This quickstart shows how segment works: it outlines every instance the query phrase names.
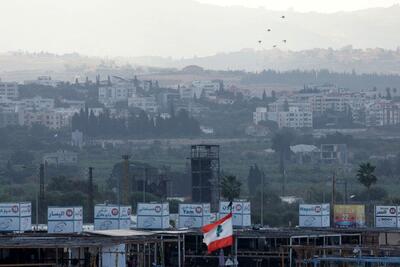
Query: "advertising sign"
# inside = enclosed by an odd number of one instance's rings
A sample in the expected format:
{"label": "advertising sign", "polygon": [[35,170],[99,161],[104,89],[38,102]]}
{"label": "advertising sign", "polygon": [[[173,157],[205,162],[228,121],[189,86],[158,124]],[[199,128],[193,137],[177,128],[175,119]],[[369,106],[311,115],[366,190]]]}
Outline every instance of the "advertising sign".
{"label": "advertising sign", "polygon": [[400,225],[398,225],[399,217],[398,207],[396,206],[375,206],[375,226],[379,228],[396,228]]}
{"label": "advertising sign", "polygon": [[137,227],[143,229],[166,229],[170,227],[169,220],[169,203],[138,203],[137,208]]}
{"label": "advertising sign", "polygon": [[130,224],[131,208],[130,206],[108,205],[100,204],[102,205],[96,205],[94,209],[94,230],[103,230],[124,229],[130,229]]}
{"label": "advertising sign", "polygon": [[48,233],[78,233],[82,232],[83,218],[83,207],[48,207]]}
{"label": "advertising sign", "polygon": [[20,232],[29,231],[32,229],[31,222],[31,203],[0,203],[0,232]]}
{"label": "advertising sign", "polygon": [[[232,203],[233,225],[233,226],[246,227],[251,226],[251,207],[250,202],[246,201],[234,201]],[[221,201],[223,202],[220,202],[220,218],[224,217],[225,216],[230,213],[231,208],[229,206],[229,202],[225,201]]]}
{"label": "advertising sign", "polygon": [[179,204],[179,228],[199,228],[205,225],[210,223],[210,204]]}
{"label": "advertising sign", "polygon": [[299,207],[299,226],[302,227],[330,227],[330,205],[328,204],[300,204]]}
{"label": "advertising sign", "polygon": [[342,228],[346,228],[365,227],[365,206],[363,205],[335,205],[334,208],[334,223],[335,227]]}

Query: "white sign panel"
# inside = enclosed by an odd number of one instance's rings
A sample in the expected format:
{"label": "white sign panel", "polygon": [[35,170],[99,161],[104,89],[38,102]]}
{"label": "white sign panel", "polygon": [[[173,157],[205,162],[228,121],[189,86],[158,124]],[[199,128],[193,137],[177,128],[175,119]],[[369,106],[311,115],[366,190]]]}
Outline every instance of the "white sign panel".
{"label": "white sign panel", "polygon": [[0,203],[0,232],[9,232],[13,231],[20,232],[29,231],[32,229],[31,222],[31,203],[25,203]]}
{"label": "white sign panel", "polygon": [[169,203],[138,203],[137,208],[137,227],[143,229],[165,229],[169,228]]}
{"label": "white sign panel", "polygon": [[396,228],[400,226],[399,221],[400,221],[399,210],[400,212],[400,207],[394,206],[375,206],[375,226],[379,228]]}
{"label": "white sign panel", "polygon": [[397,217],[376,217],[376,227],[385,228],[395,228],[397,227],[397,223],[398,219]]}
{"label": "white sign panel", "polygon": [[211,218],[210,209],[210,204],[179,204],[179,228],[199,228],[205,225],[210,223],[210,216]]}
{"label": "white sign panel", "polygon": [[308,204],[303,204],[299,205],[299,215],[304,216],[314,216],[329,215],[330,213],[330,205],[328,204],[320,204],[316,205]]}
{"label": "white sign panel", "polygon": [[398,210],[396,206],[376,206],[375,209],[375,215],[378,217],[397,217],[398,215]]}
{"label": "white sign panel", "polygon": [[[246,201],[234,201],[233,203],[232,201],[233,226],[246,227],[251,226],[251,207],[250,202]],[[229,206],[229,202],[225,201],[221,201],[223,202],[220,202],[220,219],[230,213],[231,209]]]}
{"label": "white sign panel", "polygon": [[48,233],[72,233],[76,232],[78,233],[82,232],[83,218],[83,207],[48,207]]}
{"label": "white sign panel", "polygon": [[130,225],[131,207],[129,206],[107,205],[96,205],[94,211],[94,230],[103,230],[124,229],[129,229]]}
{"label": "white sign panel", "polygon": [[302,227],[330,227],[330,205],[328,204],[300,204],[299,207],[299,226]]}

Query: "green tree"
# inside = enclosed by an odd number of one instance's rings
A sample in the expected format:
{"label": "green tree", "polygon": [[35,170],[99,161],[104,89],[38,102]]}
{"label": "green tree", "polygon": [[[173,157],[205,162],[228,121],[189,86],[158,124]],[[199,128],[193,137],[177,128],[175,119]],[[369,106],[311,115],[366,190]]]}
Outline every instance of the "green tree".
{"label": "green tree", "polygon": [[371,186],[377,183],[377,178],[374,173],[376,167],[367,162],[368,163],[361,163],[357,172],[357,178],[360,183],[364,186],[366,187],[367,191],[368,200],[368,204],[367,215],[370,214],[371,204]]}
{"label": "green tree", "polygon": [[371,186],[377,183],[377,178],[374,173],[376,168],[376,167],[367,162],[368,163],[361,163],[357,172],[357,178],[360,183],[364,186],[365,186],[368,191],[370,190]]}
{"label": "green tree", "polygon": [[267,100],[267,95],[265,90],[264,89],[262,96],[262,100],[265,101]]}
{"label": "green tree", "polygon": [[229,176],[224,176],[221,182],[221,193],[223,197],[230,201],[232,201],[236,198],[240,197],[241,187],[242,183],[241,182],[237,180],[236,176],[227,175]]}

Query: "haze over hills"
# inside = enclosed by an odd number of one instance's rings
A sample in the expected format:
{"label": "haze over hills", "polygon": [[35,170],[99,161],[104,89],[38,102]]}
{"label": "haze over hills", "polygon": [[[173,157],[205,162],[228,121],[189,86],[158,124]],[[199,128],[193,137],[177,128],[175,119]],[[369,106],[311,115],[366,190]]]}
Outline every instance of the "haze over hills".
{"label": "haze over hills", "polygon": [[[32,79],[42,75],[50,75],[56,78],[70,80],[77,76],[89,75],[93,76],[97,73],[119,73],[127,71],[131,74],[150,70],[146,67],[181,69],[189,65],[197,65],[209,70],[232,70],[259,71],[263,69],[286,70],[312,70],[325,69],[336,72],[343,72],[372,73],[400,74],[400,50],[368,49],[354,49],[350,46],[338,50],[330,49],[314,49],[299,51],[285,51],[277,49],[263,50],[244,49],[240,51],[229,53],[221,53],[211,56],[176,60],[171,58],[155,57],[141,57],[127,58],[123,57],[109,58],[91,57],[74,54],[57,55],[48,53],[27,53],[17,52],[0,54],[0,77],[4,80],[17,80]],[[158,70],[151,69],[152,73]]]}
{"label": "haze over hills", "polygon": [[[350,44],[357,48],[375,48],[396,49],[400,42],[398,31],[400,27],[400,6],[396,5],[386,8],[375,8],[357,11],[325,14],[313,12],[303,13],[291,11],[270,11],[263,8],[249,8],[238,6],[224,7],[201,3],[191,0],[174,0],[162,1],[158,0],[136,1],[120,0],[113,2],[104,0],[92,1],[62,0],[58,1],[38,0],[33,3],[25,1],[5,1],[5,9],[10,6],[0,19],[0,29],[2,36],[8,42],[1,42],[0,51],[14,51],[19,49],[27,51],[47,51],[60,54],[76,52],[93,56],[122,56],[126,57],[143,56],[155,56],[185,58],[210,56],[222,52],[228,53],[246,49],[270,49],[274,44],[284,50],[292,50],[296,51],[317,48],[332,48],[337,49]],[[8,17],[14,9],[20,12],[20,17],[25,17],[24,21],[18,22],[12,17]],[[284,39],[288,40],[286,44],[281,43]],[[90,11],[91,19],[86,19]],[[285,15],[286,19],[281,19],[281,15]],[[53,10],[45,13],[44,9]],[[261,46],[257,41],[262,40]],[[269,27],[271,32],[266,32]]]}

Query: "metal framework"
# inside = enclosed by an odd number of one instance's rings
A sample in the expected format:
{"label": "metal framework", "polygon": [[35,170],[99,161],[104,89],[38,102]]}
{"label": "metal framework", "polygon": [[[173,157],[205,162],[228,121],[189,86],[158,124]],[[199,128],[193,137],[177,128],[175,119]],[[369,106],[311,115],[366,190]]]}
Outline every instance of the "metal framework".
{"label": "metal framework", "polygon": [[211,203],[211,207],[214,211],[218,209],[220,197],[220,168],[219,145],[191,145],[191,167],[192,189],[192,201],[199,203]]}

